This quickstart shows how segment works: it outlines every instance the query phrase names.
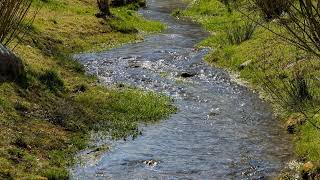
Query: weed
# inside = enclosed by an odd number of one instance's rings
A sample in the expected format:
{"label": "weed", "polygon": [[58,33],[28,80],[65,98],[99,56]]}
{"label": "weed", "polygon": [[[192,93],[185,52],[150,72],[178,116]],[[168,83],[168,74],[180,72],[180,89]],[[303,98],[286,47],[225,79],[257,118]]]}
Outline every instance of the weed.
{"label": "weed", "polygon": [[64,91],[65,87],[64,88],[64,83],[63,81],[55,71],[48,71],[41,75],[40,75],[39,79],[50,91],[55,92]]}
{"label": "weed", "polygon": [[233,21],[230,25],[225,28],[226,37],[228,41],[228,43],[232,45],[239,44],[252,38],[253,35],[255,31],[256,27],[255,23],[250,22],[246,21],[244,23],[240,22]]}

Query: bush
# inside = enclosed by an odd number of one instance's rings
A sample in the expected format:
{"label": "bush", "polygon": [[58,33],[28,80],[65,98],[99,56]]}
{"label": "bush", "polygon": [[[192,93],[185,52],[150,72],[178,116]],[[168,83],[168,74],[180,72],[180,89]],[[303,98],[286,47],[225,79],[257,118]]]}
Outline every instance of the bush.
{"label": "bush", "polygon": [[273,30],[266,26],[263,26],[270,31],[288,42],[301,49],[318,57],[319,59],[320,55],[320,1],[308,0],[254,0],[254,6],[255,10],[259,10],[263,15],[266,20],[280,19],[277,21],[279,26],[278,30]]}
{"label": "bush", "polygon": [[254,23],[250,22],[246,22],[242,23],[233,21],[235,22],[230,23],[232,24],[226,28],[225,27],[225,32],[228,43],[233,45],[236,44],[240,44],[245,41],[251,39],[256,28],[256,26]]}
{"label": "bush", "polygon": [[21,32],[21,25],[25,23],[25,21],[24,20],[30,8],[32,1],[33,0],[0,0],[0,43],[7,45]]}
{"label": "bush", "polygon": [[290,7],[292,3],[292,0],[255,0],[255,3],[258,8],[259,8],[263,15],[266,20],[271,20],[275,18],[279,17],[285,12],[287,12]]}

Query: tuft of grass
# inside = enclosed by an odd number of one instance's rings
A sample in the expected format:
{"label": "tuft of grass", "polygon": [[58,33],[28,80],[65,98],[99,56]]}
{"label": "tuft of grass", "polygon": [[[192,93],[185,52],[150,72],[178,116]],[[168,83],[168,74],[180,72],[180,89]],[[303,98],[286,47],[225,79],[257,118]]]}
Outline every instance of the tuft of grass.
{"label": "tuft of grass", "polygon": [[255,24],[251,22],[245,21],[244,23],[238,22],[232,22],[232,24],[226,27],[225,30],[226,38],[229,44],[234,45],[239,44],[252,38],[253,35],[256,28],[256,26]]}
{"label": "tuft of grass", "polygon": [[138,132],[138,123],[149,123],[168,116],[171,113],[175,111],[175,108],[171,106],[168,98],[151,93],[153,92],[146,93],[133,89],[117,89],[108,92],[101,88],[97,88],[99,89],[94,91],[90,90],[80,95],[76,98],[76,102],[80,104],[84,104],[84,106],[86,113],[87,114],[96,116],[90,118],[102,122],[98,122],[99,126],[105,126],[110,132],[114,138],[122,138],[127,136],[130,134],[136,135]]}
{"label": "tuft of grass", "polygon": [[63,91],[65,87],[64,88],[64,83],[63,81],[55,71],[46,71],[44,74],[40,75],[39,79],[41,83],[45,85],[50,91],[55,92],[59,92]]}

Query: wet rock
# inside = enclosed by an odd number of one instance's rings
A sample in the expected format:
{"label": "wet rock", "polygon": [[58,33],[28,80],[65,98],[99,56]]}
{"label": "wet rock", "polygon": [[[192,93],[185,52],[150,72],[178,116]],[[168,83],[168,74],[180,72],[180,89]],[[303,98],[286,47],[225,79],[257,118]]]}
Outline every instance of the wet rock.
{"label": "wet rock", "polygon": [[215,116],[220,115],[216,112],[210,112],[209,111],[208,116]]}
{"label": "wet rock", "polygon": [[118,86],[117,87],[121,88],[125,87],[125,84],[121,83],[116,85]]}
{"label": "wet rock", "polygon": [[22,63],[22,60],[18,57],[10,50],[6,47],[0,44],[0,82],[2,81],[11,80],[15,80],[24,73],[24,67]]}
{"label": "wet rock", "polygon": [[130,63],[129,68],[140,68],[142,66],[138,64],[131,64]]}
{"label": "wet rock", "polygon": [[297,127],[305,123],[306,121],[306,119],[304,115],[300,113],[294,113],[296,114],[292,114],[288,119],[286,123],[286,127],[287,131],[291,134],[295,133],[297,129]]}
{"label": "wet rock", "polygon": [[252,63],[252,60],[249,60],[245,62],[241,64],[240,64],[238,68],[241,70],[242,70],[248,66]]}
{"label": "wet rock", "polygon": [[153,160],[146,160],[145,162],[144,160],[144,164],[145,164],[152,167],[156,166],[158,163],[157,161]]}
{"label": "wet rock", "polygon": [[141,7],[145,7],[143,8],[147,7],[147,3],[146,0],[139,0],[138,3],[138,5]]}
{"label": "wet rock", "polygon": [[179,74],[179,76],[185,78],[189,78],[194,76],[197,74],[190,72],[183,72]]}

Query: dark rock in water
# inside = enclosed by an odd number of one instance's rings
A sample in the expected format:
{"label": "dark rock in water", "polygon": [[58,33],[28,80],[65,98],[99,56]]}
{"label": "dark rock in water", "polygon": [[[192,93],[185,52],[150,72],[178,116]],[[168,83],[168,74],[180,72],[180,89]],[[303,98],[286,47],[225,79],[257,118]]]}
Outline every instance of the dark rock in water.
{"label": "dark rock in water", "polygon": [[197,74],[190,72],[182,72],[179,76],[183,77],[184,78],[189,78],[194,76]]}
{"label": "dark rock in water", "polygon": [[147,7],[147,3],[146,0],[140,0],[138,3],[140,7]]}
{"label": "dark rock in water", "polygon": [[157,161],[153,160],[146,160],[145,162],[144,160],[144,164],[145,164],[152,167],[156,166],[158,163]]}
{"label": "dark rock in water", "polygon": [[131,64],[130,63],[129,68],[140,68],[142,66],[138,64]]}
{"label": "dark rock in water", "polygon": [[24,67],[21,59],[18,57],[10,50],[6,47],[4,45],[0,44],[0,81],[15,80],[24,73]]}

